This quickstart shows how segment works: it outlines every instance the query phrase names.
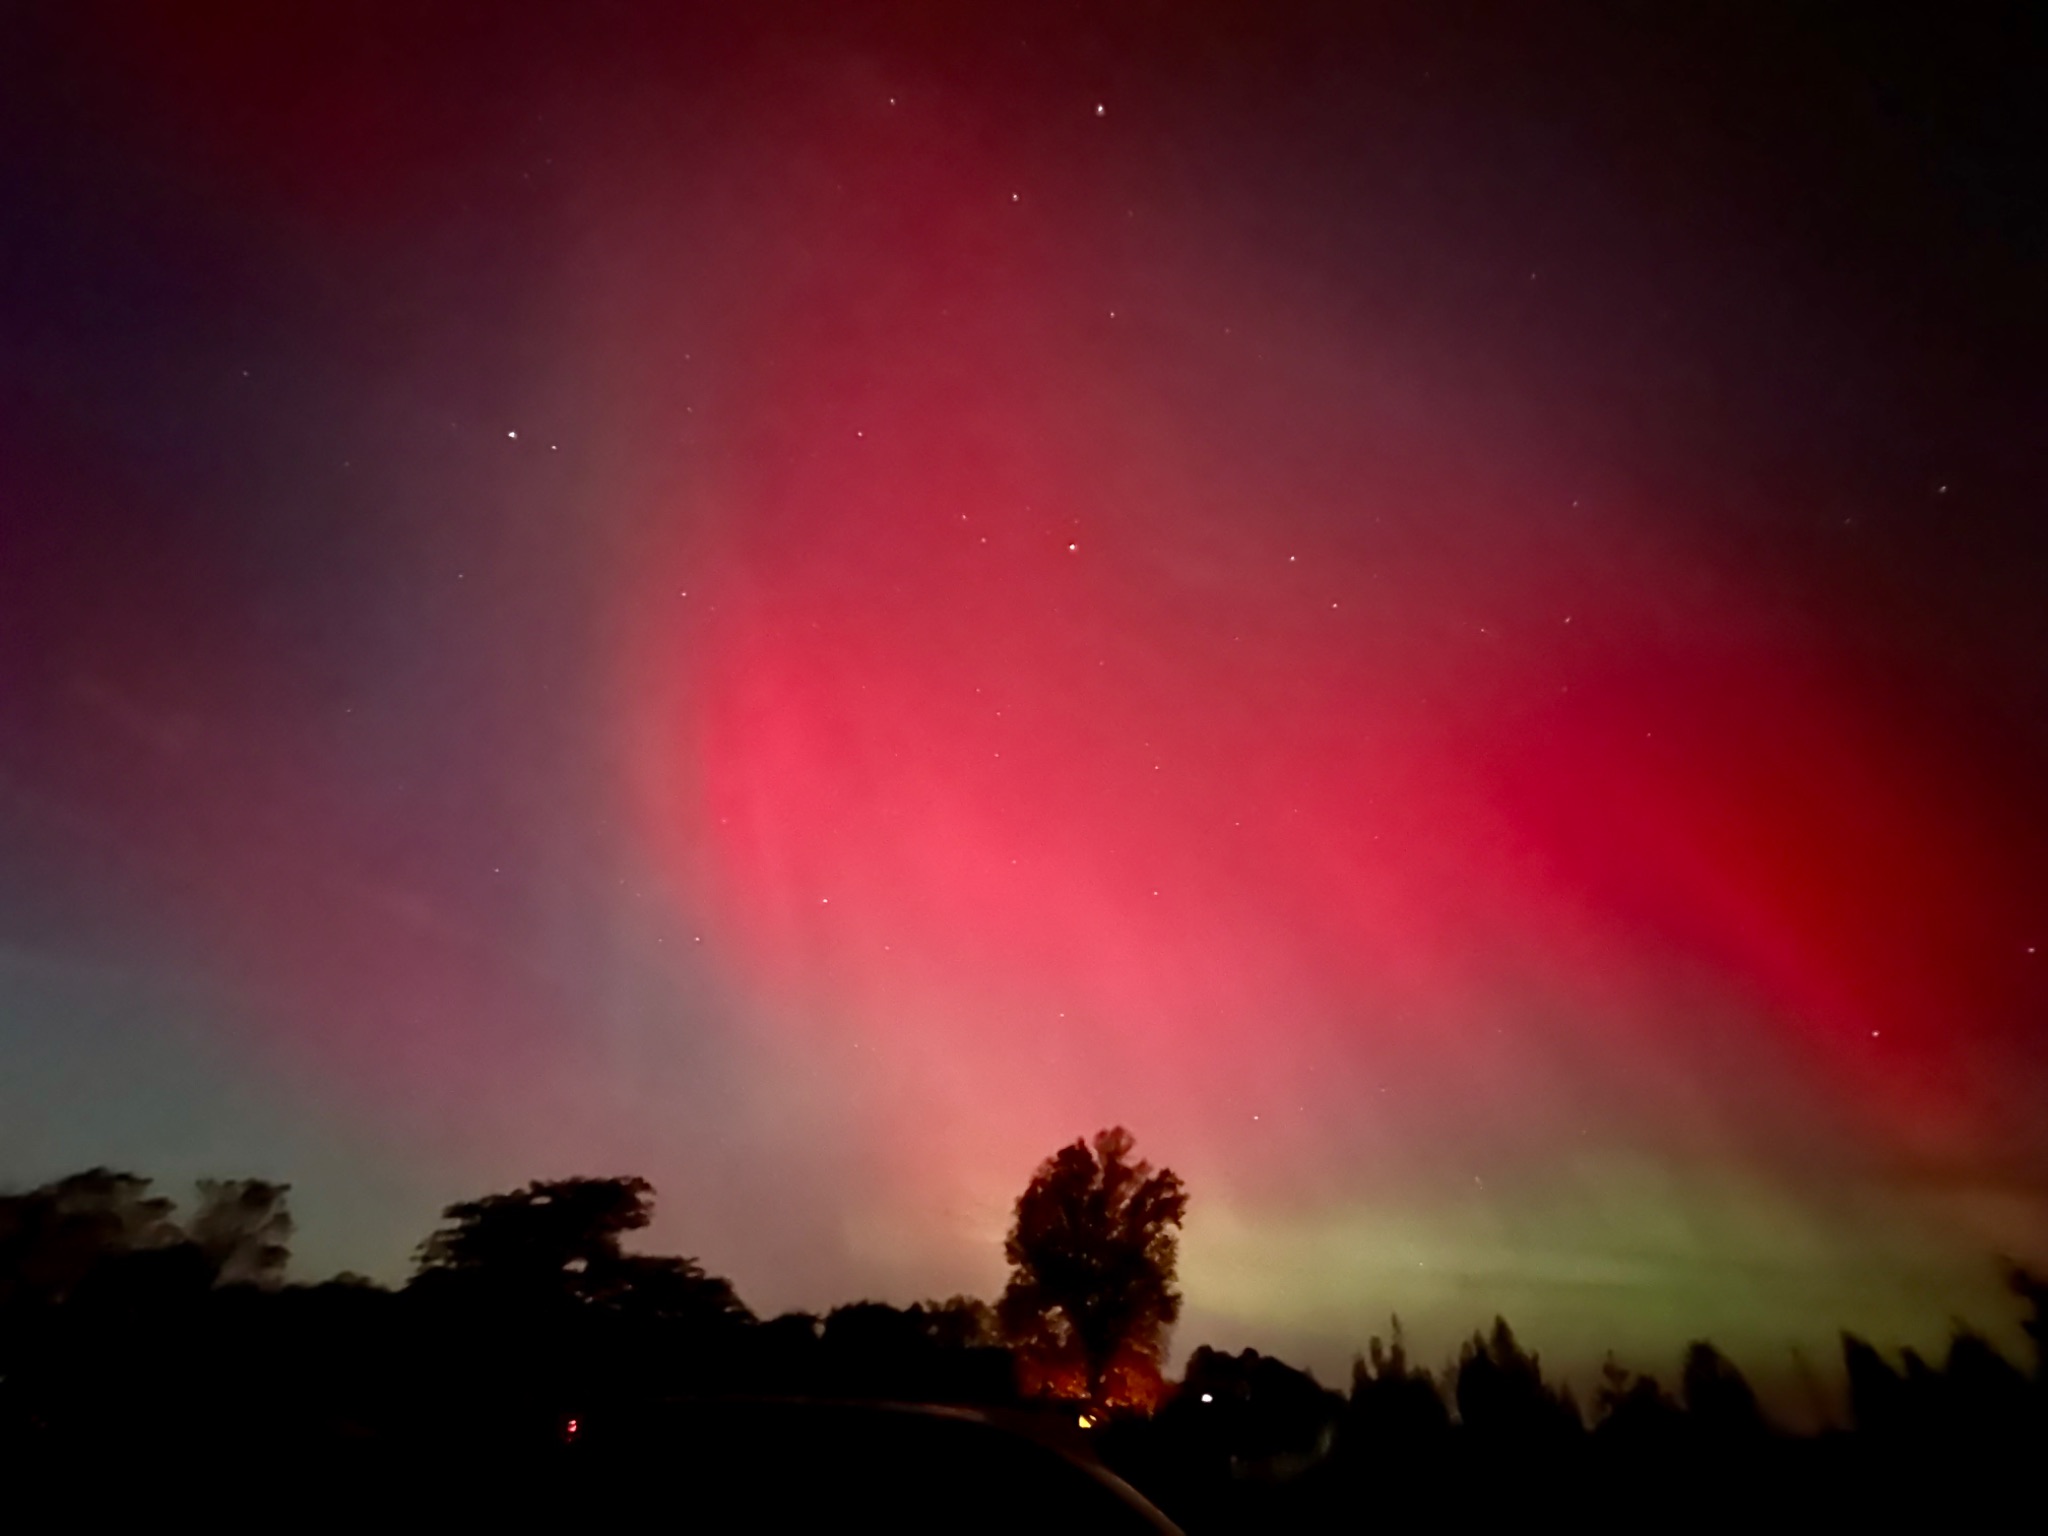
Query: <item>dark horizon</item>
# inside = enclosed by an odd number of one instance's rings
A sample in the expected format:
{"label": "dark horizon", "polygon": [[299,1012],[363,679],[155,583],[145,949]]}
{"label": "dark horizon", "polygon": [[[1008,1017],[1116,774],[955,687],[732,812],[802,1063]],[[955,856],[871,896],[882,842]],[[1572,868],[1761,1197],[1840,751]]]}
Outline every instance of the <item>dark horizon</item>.
{"label": "dark horizon", "polygon": [[1846,1333],[1847,1412],[1815,1433],[1774,1420],[1740,1365],[1699,1339],[1673,1374],[1643,1373],[1611,1358],[1590,1392],[1561,1381],[1502,1319],[1472,1333],[1440,1371],[1414,1357],[1399,1332],[1374,1340],[1335,1390],[1272,1354],[1195,1347],[1176,1379],[1159,1368],[1179,1306],[1175,1261],[1189,1193],[1175,1174],[1138,1158],[1128,1129],[1112,1127],[1049,1154],[1018,1198],[1004,1252],[1010,1279],[1001,1297],[757,1317],[724,1279],[689,1258],[628,1247],[649,1226],[655,1191],[641,1178],[547,1180],[453,1204],[417,1249],[413,1277],[396,1292],[355,1277],[289,1285],[290,1191],[256,1180],[209,1181],[186,1216],[137,1178],[97,1169],[0,1201],[0,1460],[34,1470],[45,1496],[120,1503],[205,1458],[232,1464],[234,1487],[297,1506],[548,1522],[607,1514],[658,1492],[677,1511],[721,1529],[801,1528],[1166,1534],[1160,1511],[1197,1536],[1351,1529],[1368,1516],[1444,1509],[1461,1528],[1489,1528],[1596,1499],[1682,1529],[1761,1520],[1784,1526],[2008,1513],[2029,1496],[2048,1417],[2048,1279],[2013,1271],[2032,1358],[2014,1361],[1960,1323],[1942,1355],[1896,1358]]}
{"label": "dark horizon", "polygon": [[[2048,1282],[2000,1258],[1992,1267],[2008,1300],[1999,1318],[1951,1317],[1945,1351],[1876,1345],[1845,1327],[1826,1355],[1733,1361],[1698,1331],[1667,1359],[1622,1358],[1610,1348],[1592,1371],[1527,1350],[1504,1315],[1478,1319],[1435,1355],[1393,1314],[1356,1345],[1343,1375],[1331,1378],[1271,1347],[1226,1348],[1176,1332],[1177,1303],[1140,1378],[1108,1394],[1118,1411],[1148,1413],[1179,1399],[1195,1400],[1219,1369],[1232,1384],[1250,1383],[1263,1371],[1354,1397],[1372,1380],[1428,1382],[1456,1423],[1461,1372],[1475,1351],[1523,1351],[1550,1393],[1562,1392],[1584,1429],[1599,1430],[1625,1408],[1617,1395],[1635,1383],[1668,1396],[1700,1352],[1741,1382],[1768,1433],[1799,1438],[1869,1428],[1871,1384],[1855,1380],[1858,1355],[1864,1371],[1901,1376],[1908,1385],[1957,1370],[1953,1350],[1980,1343],[2018,1375],[2032,1353],[2037,1377]],[[658,1190],[632,1176],[535,1182],[451,1206],[409,1252],[406,1273],[394,1284],[353,1269],[309,1276],[291,1258],[299,1217],[288,1185],[257,1179],[201,1180],[190,1203],[140,1173],[97,1165],[31,1190],[0,1188],[0,1329],[18,1346],[36,1330],[6,1323],[8,1308],[64,1302],[61,1289],[38,1304],[38,1235],[52,1231],[28,1213],[44,1200],[78,1212],[151,1207],[149,1226],[109,1229],[70,1257],[81,1278],[124,1257],[214,1239],[205,1286],[310,1292],[334,1289],[389,1296],[435,1285],[458,1258],[448,1238],[477,1213],[532,1193],[578,1185],[636,1190],[630,1201],[650,1214],[660,1209]],[[805,1338],[834,1348],[834,1328],[864,1328],[876,1353],[848,1377],[819,1377],[827,1396],[863,1395],[864,1369],[904,1385],[883,1395],[917,1401],[936,1384],[941,1399],[1034,1407],[1058,1413],[1088,1399],[1077,1379],[1060,1378],[1074,1366],[1033,1365],[1031,1336],[1004,1326],[1000,1296],[928,1294],[907,1303],[851,1296],[827,1307],[770,1314],[754,1310],[714,1265],[649,1249],[642,1218],[611,1234],[615,1258],[627,1265],[680,1265],[703,1318],[726,1317],[768,1336],[801,1324]],[[1010,1354],[1007,1363],[926,1377],[888,1356],[919,1317],[952,1349],[975,1344]],[[757,1378],[741,1373],[677,1378],[689,1391],[789,1391],[791,1381],[770,1372]],[[211,1364],[231,1377],[237,1362],[225,1356]]]}

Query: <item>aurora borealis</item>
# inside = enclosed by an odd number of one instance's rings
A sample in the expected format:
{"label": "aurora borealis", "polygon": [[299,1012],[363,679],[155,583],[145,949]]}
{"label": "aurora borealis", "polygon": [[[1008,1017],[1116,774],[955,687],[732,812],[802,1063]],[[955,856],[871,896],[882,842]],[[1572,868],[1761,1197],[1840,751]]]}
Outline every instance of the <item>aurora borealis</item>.
{"label": "aurora borealis", "polygon": [[1113,7],[1028,15],[997,8],[592,6],[21,8],[0,121],[0,1177],[24,1183],[95,1163],[291,1180],[302,1270],[396,1277],[442,1203],[538,1177],[633,1171],[662,1191],[661,1243],[698,1255],[760,1311],[998,1289],[1007,1208],[1042,1155],[1112,1122],[1189,1183],[1181,1344],[1258,1345],[1334,1374],[1394,1310],[1428,1357],[1498,1311],[1549,1358],[1585,1367],[1610,1346],[1655,1365],[1704,1334],[1765,1378],[1852,1326],[1889,1345],[2005,1322],[1996,1255],[2048,1263],[2048,566],[2038,362],[2048,301],[2033,27],[1881,20],[1831,30],[1763,6],[1685,20],[1640,9]]}

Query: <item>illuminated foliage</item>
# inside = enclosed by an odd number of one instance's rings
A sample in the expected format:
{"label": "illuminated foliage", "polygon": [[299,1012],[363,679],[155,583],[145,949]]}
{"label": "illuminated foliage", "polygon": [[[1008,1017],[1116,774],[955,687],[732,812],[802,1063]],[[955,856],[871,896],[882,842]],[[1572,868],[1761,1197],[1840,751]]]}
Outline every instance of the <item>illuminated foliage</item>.
{"label": "illuminated foliage", "polygon": [[[1112,1383],[1112,1366],[1124,1355],[1142,1356],[1156,1368],[1182,1300],[1174,1286],[1178,1238],[1188,1199],[1177,1174],[1130,1158],[1134,1140],[1121,1126],[1096,1134],[1092,1144],[1078,1140],[1043,1163],[1018,1201],[1004,1253],[1014,1270],[999,1308],[1005,1327],[1027,1360],[1076,1360],[1088,1399],[1101,1402]],[[1117,1377],[1135,1395],[1132,1372],[1124,1369]],[[1053,1372],[1041,1387],[1056,1395]]]}

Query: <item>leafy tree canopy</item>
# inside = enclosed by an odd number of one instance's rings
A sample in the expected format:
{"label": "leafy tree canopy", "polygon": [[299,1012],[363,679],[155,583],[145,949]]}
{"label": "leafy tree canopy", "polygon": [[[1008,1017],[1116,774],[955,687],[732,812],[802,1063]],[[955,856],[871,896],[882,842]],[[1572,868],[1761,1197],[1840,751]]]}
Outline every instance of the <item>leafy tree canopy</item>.
{"label": "leafy tree canopy", "polygon": [[649,1225],[654,1212],[653,1186],[641,1177],[616,1177],[537,1181],[515,1191],[451,1205],[444,1210],[444,1223],[418,1248],[415,1284],[431,1292],[452,1285],[479,1288],[503,1300],[524,1304],[553,1298],[594,1305],[651,1322],[710,1324],[753,1320],[727,1280],[709,1274],[691,1257],[623,1253],[622,1238]]}
{"label": "leafy tree canopy", "polygon": [[1013,1272],[999,1307],[1004,1326],[1026,1348],[1078,1350],[1085,1364],[1089,1396],[1098,1399],[1109,1364],[1120,1352],[1133,1351],[1156,1362],[1163,1354],[1168,1331],[1178,1316],[1182,1299],[1175,1288],[1178,1235],[1188,1198],[1178,1175],[1131,1158],[1134,1138],[1118,1126],[1068,1146],[1042,1164],[1019,1199],[1004,1250]]}
{"label": "leafy tree canopy", "polygon": [[200,1209],[188,1225],[180,1226],[172,1199],[153,1193],[151,1179],[99,1166],[19,1194],[0,1196],[0,1306],[37,1306],[167,1289],[184,1293],[221,1283],[278,1281],[288,1260],[292,1220],[285,1204],[288,1185],[253,1179],[199,1181]]}
{"label": "leafy tree canopy", "polygon": [[623,1234],[647,1227],[653,1215],[653,1187],[638,1176],[535,1181],[518,1190],[449,1205],[444,1211],[445,1222],[420,1245],[416,1262],[421,1278],[442,1270],[464,1273],[522,1287],[565,1288],[573,1277],[620,1261]]}

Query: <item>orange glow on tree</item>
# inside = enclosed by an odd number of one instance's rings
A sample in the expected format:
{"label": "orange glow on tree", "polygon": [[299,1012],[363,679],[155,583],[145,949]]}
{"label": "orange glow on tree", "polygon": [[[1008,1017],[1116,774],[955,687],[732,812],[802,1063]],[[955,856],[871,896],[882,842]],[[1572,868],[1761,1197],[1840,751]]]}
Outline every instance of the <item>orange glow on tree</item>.
{"label": "orange glow on tree", "polygon": [[1004,1252],[1014,1269],[999,1309],[1006,1331],[1019,1351],[1020,1385],[1031,1395],[1083,1398],[1094,1403],[1149,1409],[1160,1397],[1159,1363],[1182,1300],[1174,1288],[1178,1230],[1186,1209],[1187,1193],[1176,1174],[1129,1158],[1135,1141],[1119,1126],[1065,1148],[1041,1165],[1019,1200]]}

